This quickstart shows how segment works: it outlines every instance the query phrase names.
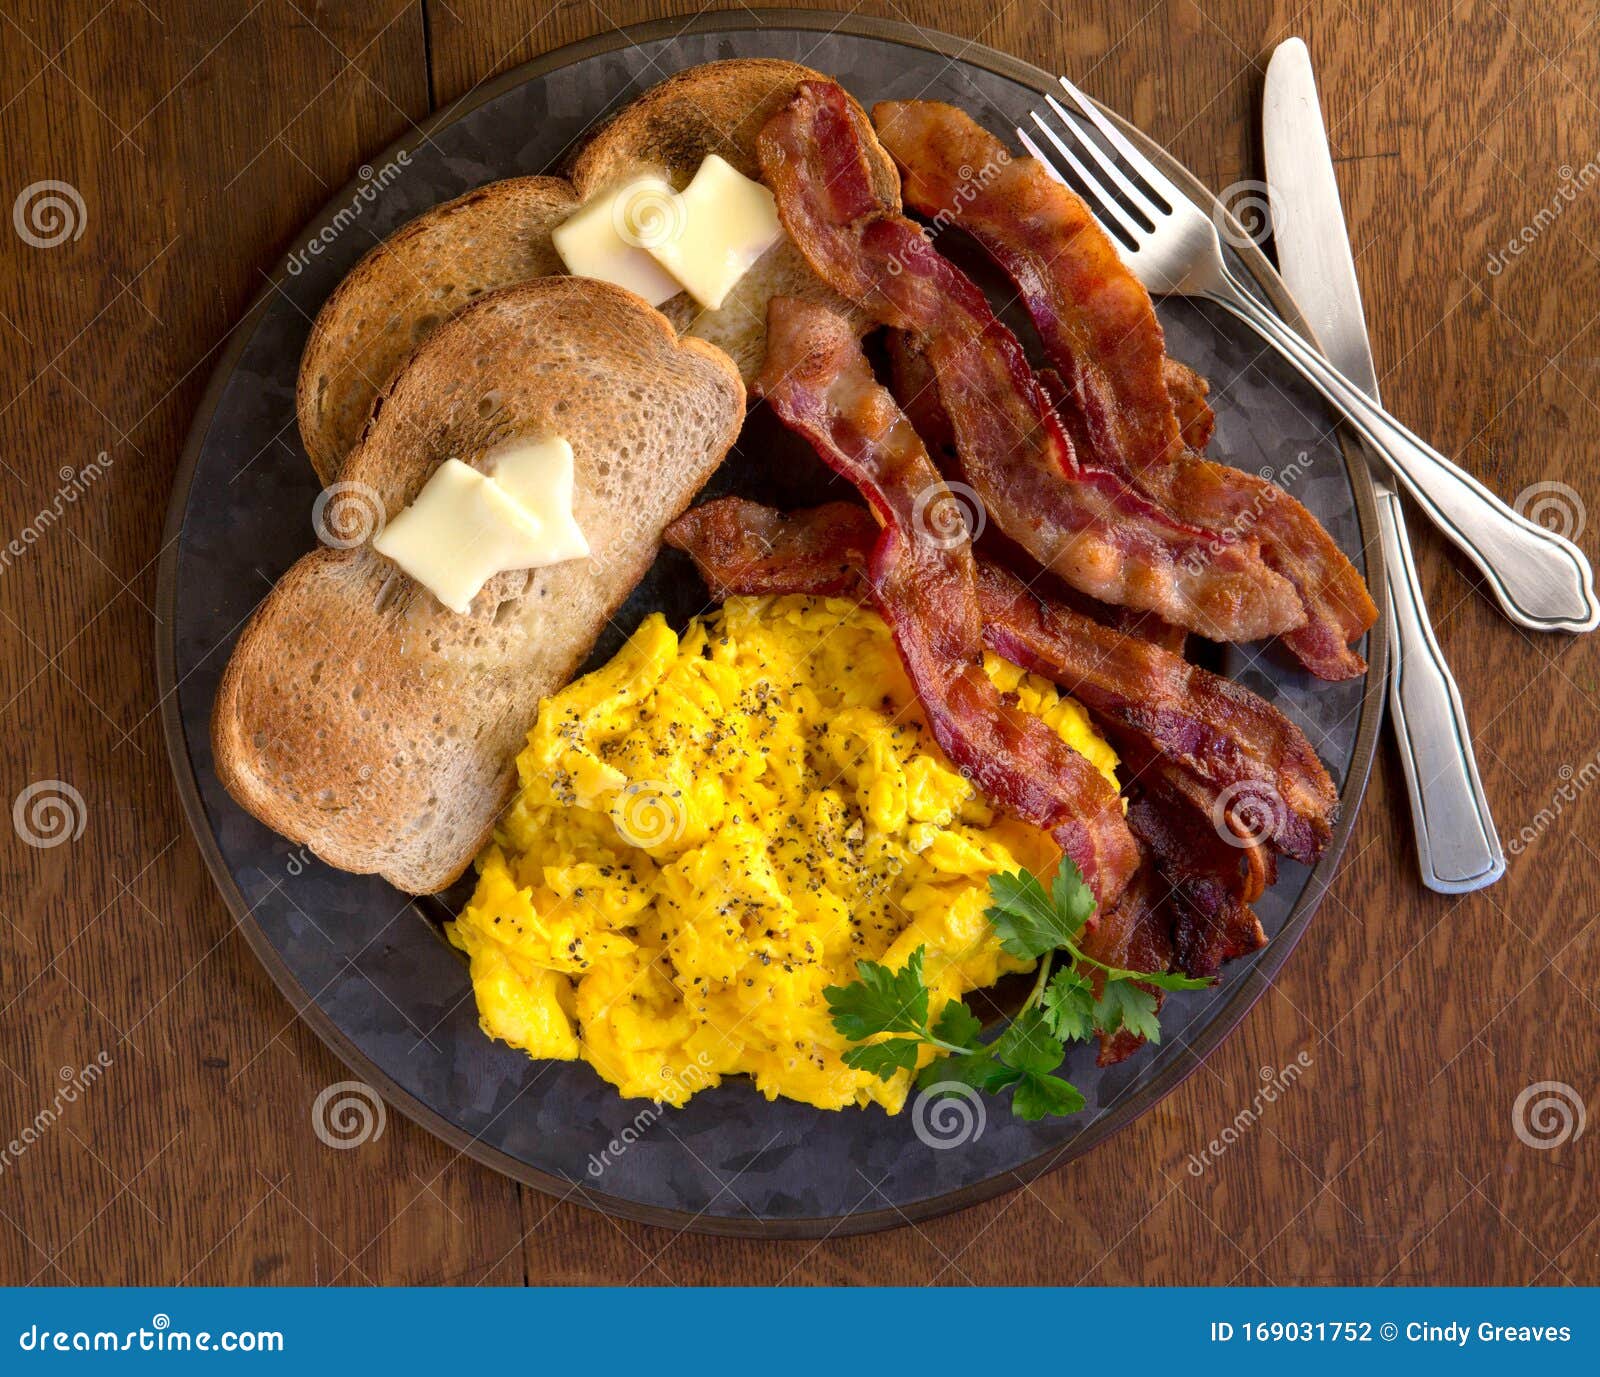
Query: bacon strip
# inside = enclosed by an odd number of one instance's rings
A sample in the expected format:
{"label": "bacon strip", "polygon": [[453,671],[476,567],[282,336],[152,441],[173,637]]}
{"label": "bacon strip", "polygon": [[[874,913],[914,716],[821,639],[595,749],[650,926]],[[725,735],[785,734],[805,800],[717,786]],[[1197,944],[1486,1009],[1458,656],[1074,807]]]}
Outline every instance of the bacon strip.
{"label": "bacon strip", "polygon": [[810,81],[764,126],[757,144],[764,178],[774,192],[785,228],[819,277],[881,324],[911,331],[927,350],[956,437],[963,474],[1000,528],[1074,587],[1105,601],[1150,611],[1217,640],[1247,640],[1291,629],[1305,618],[1292,586],[1265,566],[1254,541],[1225,542],[1219,534],[1176,518],[1112,471],[1080,462],[1013,334],[996,318],[979,288],[928,244],[919,228],[874,194],[860,132],[849,117],[848,97],[832,82]]}
{"label": "bacon strip", "polygon": [[1178,422],[1180,437],[1187,448],[1198,454],[1206,449],[1214,433],[1215,417],[1207,400],[1209,383],[1191,368],[1168,356],[1163,362],[1163,376]]}
{"label": "bacon strip", "polygon": [[[986,560],[977,561],[977,584],[983,639],[997,654],[1056,683],[1111,725],[1141,740],[1195,787],[1196,807],[1302,861],[1314,861],[1330,837],[1339,799],[1334,784],[1299,728],[1256,694],[1181,657],[1032,594],[1012,575]],[[744,499],[728,498],[705,503],[682,516],[666,531],[667,542],[691,554],[714,594],[845,593],[844,570],[863,570],[877,531],[869,513],[850,504],[834,504],[785,517]]]}
{"label": "bacon strip", "polygon": [[940,747],[997,806],[1051,832],[1063,852],[1074,859],[1102,905],[1112,904],[1131,876],[1139,859],[1116,789],[1040,720],[1007,705],[980,666],[982,643],[974,559],[966,531],[945,531],[939,517],[955,503],[911,425],[873,375],[849,321],[815,302],[779,296],[769,305],[767,357],[753,388],[785,424],[805,436],[831,468],[857,485],[884,523],[867,556],[865,582],[887,623]]}
{"label": "bacon strip", "polygon": [[1188,522],[1227,533],[1227,538],[1258,540],[1266,563],[1294,584],[1303,607],[1303,625],[1284,634],[1285,644],[1309,670],[1326,679],[1344,679],[1364,673],[1366,663],[1348,646],[1373,624],[1377,613],[1362,578],[1309,511],[1267,479],[1204,460],[1187,448],[1170,387],[1182,388],[1189,429],[1210,426],[1193,415],[1199,396],[1165,354],[1164,336],[1145,287],[1125,264],[1082,200],[1029,157],[1012,158],[1002,143],[958,108],[935,101],[883,102],[873,112],[880,138],[902,169],[905,202],[940,223],[956,223],[974,237],[1013,280],[1039,332],[1046,354],[1063,376],[1081,419],[1081,448],[1097,463],[1126,477],[1165,508]]}

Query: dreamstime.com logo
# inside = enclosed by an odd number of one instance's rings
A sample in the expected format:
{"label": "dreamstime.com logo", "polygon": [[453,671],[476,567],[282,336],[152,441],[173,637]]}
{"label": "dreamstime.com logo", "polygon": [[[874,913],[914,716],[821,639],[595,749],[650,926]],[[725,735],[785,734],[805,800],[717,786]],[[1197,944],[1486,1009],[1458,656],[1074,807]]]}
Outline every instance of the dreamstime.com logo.
{"label": "dreamstime.com logo", "polygon": [[1214,203],[1212,218],[1219,235],[1230,247],[1241,249],[1247,246],[1261,247],[1273,235],[1274,225],[1269,189],[1266,183],[1256,180],[1243,180],[1232,184],[1223,190]]}
{"label": "dreamstime.com logo", "polygon": [[[662,1099],[655,1099],[639,1111],[598,1154],[591,1153],[586,1169],[588,1176],[597,1180],[647,1134],[649,1129],[664,1116],[668,1104]],[[709,1054],[703,1051],[697,1054],[694,1064],[671,1072],[663,1071],[664,1076],[680,1087],[687,1087],[692,1094],[716,1084]]]}
{"label": "dreamstime.com logo", "polygon": [[911,1107],[912,1126],[916,1137],[926,1146],[935,1150],[959,1148],[980,1138],[986,1126],[986,1108],[978,1092],[970,1086],[958,1081],[941,1081],[917,1093]]}
{"label": "dreamstime.com logo", "polygon": [[687,217],[682,198],[665,182],[655,178],[646,178],[632,184],[614,199],[611,213],[614,231],[627,245],[648,250],[663,247],[680,239],[686,227]]}
{"label": "dreamstime.com logo", "polygon": [[[917,228],[923,241],[931,246],[939,235],[952,224],[958,221],[961,211],[977,197],[1000,173],[1013,160],[1008,150],[1002,149],[979,169],[965,163],[957,169],[957,185],[952,195],[951,203],[942,207]],[[890,276],[898,276],[906,269],[900,254],[892,254],[886,264]]]}
{"label": "dreamstime.com logo", "polygon": [[1281,1069],[1263,1065],[1259,1073],[1261,1084],[1252,1097],[1250,1104],[1239,1110],[1230,1122],[1196,1154],[1190,1154],[1186,1168],[1192,1176],[1200,1177],[1234,1145],[1261,1120],[1267,1107],[1277,1102],[1315,1063],[1310,1051],[1302,1051]]}
{"label": "dreamstime.com logo", "polygon": [[1517,1096],[1512,1109],[1512,1127],[1517,1138],[1528,1147],[1542,1151],[1552,1150],[1581,1137],[1586,1127],[1586,1106],[1578,1091],[1570,1085],[1560,1081],[1541,1081],[1529,1085]]}
{"label": "dreamstime.com logo", "polygon": [[1519,855],[1555,825],[1567,809],[1578,801],[1600,778],[1600,750],[1576,767],[1564,762],[1557,771],[1560,783],[1552,792],[1548,803],[1541,808],[1506,841],[1506,850],[1513,855]]}
{"label": "dreamstime.com logo", "polygon": [[986,511],[978,493],[965,483],[940,481],[928,485],[915,498],[912,517],[913,532],[919,541],[941,550],[949,550],[980,537],[986,526]]}
{"label": "dreamstime.com logo", "polygon": [[1518,493],[1513,504],[1517,512],[1536,524],[1575,542],[1581,535],[1586,525],[1586,507],[1579,493],[1569,485],[1556,481],[1546,481],[1531,485]]}
{"label": "dreamstime.com logo", "polygon": [[87,214],[84,199],[79,191],[68,182],[57,180],[42,180],[26,186],[14,200],[12,211],[13,228],[23,241],[36,248],[48,249],[81,238],[86,226]]}
{"label": "dreamstime.com logo", "polygon": [[1547,202],[1539,208],[1531,220],[1521,226],[1514,237],[1490,256],[1486,269],[1491,276],[1499,276],[1510,261],[1518,257],[1540,237],[1578,196],[1600,180],[1600,161],[1592,159],[1576,170],[1565,164],[1559,168],[1560,185]]}
{"label": "dreamstime.com logo", "polygon": [[114,463],[108,452],[102,451],[90,462],[77,469],[65,465],[58,471],[59,485],[53,497],[39,509],[21,531],[0,548],[0,573],[6,572],[44,538],[49,529],[63,519],[69,510],[104,474]]}
{"label": "dreamstime.com logo", "polygon": [[1185,572],[1193,576],[1201,573],[1211,561],[1236,545],[1250,539],[1256,528],[1298,478],[1310,470],[1315,461],[1308,452],[1302,451],[1279,471],[1269,465],[1260,467],[1257,475],[1265,481],[1255,490],[1249,505],[1224,525],[1211,528],[1208,538],[1201,547],[1186,554],[1182,563]]}
{"label": "dreamstime.com logo", "polygon": [[28,846],[43,850],[78,840],[82,836],[87,824],[87,807],[83,796],[71,783],[57,779],[44,779],[27,785],[12,802],[12,823],[17,836]]}
{"label": "dreamstime.com logo", "polygon": [[368,164],[359,169],[360,184],[351,199],[335,213],[331,221],[307,241],[305,245],[289,256],[286,267],[290,276],[298,276],[360,218],[368,206],[375,202],[382,191],[399,177],[411,163],[409,152],[400,151],[392,161],[375,170]]}
{"label": "dreamstime.com logo", "polygon": [[81,1067],[63,1066],[59,1072],[59,1083],[49,1102],[42,1106],[30,1121],[21,1127],[14,1136],[0,1147],[0,1174],[8,1169],[36,1144],[112,1065],[114,1060],[108,1051],[100,1050],[92,1060]]}
{"label": "dreamstime.com logo", "polygon": [[149,1326],[130,1331],[108,1330],[41,1330],[36,1322],[18,1334],[18,1345],[23,1352],[44,1353],[208,1352],[241,1353],[265,1352],[280,1353],[284,1351],[284,1334],[280,1331],[223,1331],[217,1334],[207,1331],[174,1330],[168,1315],[159,1312],[150,1319]]}
{"label": "dreamstime.com logo", "polygon": [[681,790],[659,781],[633,781],[618,793],[611,810],[611,819],[619,836],[626,844],[642,850],[675,844],[683,835],[687,824],[687,814]]}
{"label": "dreamstime.com logo", "polygon": [[372,1087],[360,1081],[345,1081],[332,1084],[319,1093],[311,1107],[311,1120],[316,1137],[327,1146],[339,1150],[349,1150],[382,1137],[386,1124],[386,1108],[382,1099]]}
{"label": "dreamstime.com logo", "polygon": [[1243,780],[1232,783],[1219,792],[1211,807],[1211,821],[1216,834],[1231,846],[1241,849],[1250,849],[1274,841],[1289,823],[1288,808],[1280,792],[1267,780]]}
{"label": "dreamstime.com logo", "polygon": [[339,481],[323,490],[313,502],[312,521],[314,532],[323,544],[334,549],[350,549],[364,544],[382,532],[386,522],[386,511],[380,495],[369,485],[356,481]]}

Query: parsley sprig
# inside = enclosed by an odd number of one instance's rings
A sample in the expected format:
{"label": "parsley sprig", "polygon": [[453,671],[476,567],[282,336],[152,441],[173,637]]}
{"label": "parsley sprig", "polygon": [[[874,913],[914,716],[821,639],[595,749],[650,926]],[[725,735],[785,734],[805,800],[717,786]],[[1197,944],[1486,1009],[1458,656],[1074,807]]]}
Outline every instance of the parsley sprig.
{"label": "parsley sprig", "polygon": [[[859,961],[857,981],[824,989],[836,1031],[856,1044],[844,1053],[844,1064],[889,1079],[901,1070],[914,1070],[924,1046],[943,1054],[920,1071],[917,1084],[925,1090],[952,1083],[991,1093],[1011,1090],[1013,1113],[1025,1120],[1075,1113],[1086,1104],[1081,1092],[1057,1072],[1069,1043],[1125,1029],[1154,1043],[1160,1040],[1156,997],[1147,986],[1170,991],[1205,987],[1213,982],[1165,972],[1139,972],[1110,965],[1084,952],[1081,942],[1096,902],[1075,863],[1063,856],[1048,889],[1031,873],[1020,871],[991,876],[988,917],[1008,955],[1040,961],[1034,987],[1010,1025],[991,1042],[981,1041],[982,1023],[961,1000],[949,1000],[930,1023],[930,992],[923,979],[924,947],[917,948],[898,972],[873,961]],[[1058,952],[1066,961],[1053,969]]]}

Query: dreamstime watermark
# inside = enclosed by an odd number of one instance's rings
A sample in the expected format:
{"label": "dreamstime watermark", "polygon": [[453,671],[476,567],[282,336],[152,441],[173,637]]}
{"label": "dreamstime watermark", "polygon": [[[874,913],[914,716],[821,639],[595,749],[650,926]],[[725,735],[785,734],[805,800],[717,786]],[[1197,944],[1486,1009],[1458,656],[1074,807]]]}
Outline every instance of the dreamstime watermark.
{"label": "dreamstime watermark", "polygon": [[1211,805],[1210,819],[1216,834],[1228,844],[1242,850],[1254,848],[1275,841],[1289,822],[1288,807],[1282,795],[1271,782],[1255,779],[1234,781],[1220,791]]}
{"label": "dreamstime watermark", "polygon": [[5,1144],[0,1146],[0,1174],[18,1160],[52,1128],[70,1105],[75,1104],[87,1089],[98,1081],[114,1063],[109,1051],[100,1050],[89,1063],[81,1067],[63,1066],[59,1072],[60,1084],[47,1104]]}
{"label": "dreamstime watermark", "polygon": [[1573,541],[1580,537],[1586,524],[1586,507],[1579,493],[1567,484],[1552,480],[1533,484],[1521,490],[1514,499],[1513,506],[1518,513],[1543,528]]}
{"label": "dreamstime watermark", "polygon": [[368,164],[359,169],[360,184],[351,199],[335,213],[331,221],[309,239],[303,247],[290,254],[287,263],[287,272],[292,276],[298,276],[351,226],[378,197],[381,192],[401,175],[402,171],[410,166],[411,158],[409,152],[401,150],[392,161],[375,170]]}
{"label": "dreamstime watermark", "polygon": [[15,833],[25,844],[36,849],[45,850],[76,840],[82,836],[87,824],[87,805],[81,793],[70,783],[57,779],[45,779],[28,784],[13,800],[12,819]]}
{"label": "dreamstime watermark", "polygon": [[36,248],[51,248],[81,238],[86,226],[87,212],[82,194],[70,183],[53,179],[34,182],[23,189],[14,200],[12,211],[13,228],[23,241]]}
{"label": "dreamstime watermark", "polygon": [[0,574],[6,572],[31,549],[102,476],[114,463],[109,453],[102,451],[91,461],[77,470],[67,465],[59,470],[59,485],[52,499],[37,511],[31,521],[0,550]]}
{"label": "dreamstime watermark", "polygon": [[1557,775],[1561,782],[1551,794],[1549,802],[1544,806],[1507,841],[1505,849],[1513,855],[1519,855],[1555,825],[1568,807],[1576,803],[1581,796],[1600,779],[1600,750],[1576,768],[1566,762],[1558,768]]}
{"label": "dreamstime watermark", "polygon": [[1266,183],[1256,180],[1243,180],[1227,186],[1214,201],[1212,213],[1213,223],[1221,239],[1235,250],[1250,246],[1260,247],[1273,235],[1274,225],[1269,189]]}
{"label": "dreamstime watermark", "polygon": [[927,486],[915,497],[912,518],[912,528],[917,539],[937,549],[948,550],[967,542],[977,541],[987,524],[986,511],[978,492],[964,483],[938,481]]}
{"label": "dreamstime watermark", "polygon": [[654,178],[645,178],[630,184],[613,202],[611,211],[612,225],[617,236],[627,245],[647,250],[664,247],[681,239],[687,224],[687,215],[682,197],[666,183]]}
{"label": "dreamstime watermark", "polygon": [[[1012,160],[1010,152],[1002,148],[978,169],[966,163],[957,169],[957,184],[950,201],[917,227],[923,241],[931,246],[939,235],[952,224],[957,223],[962,210],[974,200],[981,191],[985,190]],[[891,276],[899,276],[906,267],[899,254],[890,254],[886,268]]]}
{"label": "dreamstime watermark", "polygon": [[958,1081],[941,1081],[919,1091],[912,1102],[911,1111],[913,1131],[918,1140],[931,1149],[944,1150],[961,1147],[980,1138],[986,1126],[987,1116],[983,1100],[973,1087]]}
{"label": "dreamstime watermark", "polygon": [[1263,482],[1256,487],[1247,506],[1223,526],[1208,528],[1207,539],[1201,547],[1192,550],[1183,557],[1182,566],[1189,575],[1199,575],[1212,560],[1249,538],[1264,518],[1286,494],[1289,487],[1313,467],[1315,460],[1307,451],[1302,451],[1280,470],[1266,464],[1256,471]]}
{"label": "dreamstime watermark", "polygon": [[[597,1180],[647,1134],[649,1129],[664,1116],[669,1103],[663,1098],[658,1098],[646,1105],[597,1154],[591,1153],[586,1169],[588,1176]],[[709,1054],[703,1051],[696,1055],[694,1064],[663,1074],[681,1088],[686,1088],[693,1094],[710,1087],[714,1080]]]}
{"label": "dreamstime watermark", "polygon": [[210,1352],[229,1353],[284,1352],[283,1331],[193,1331],[173,1329],[168,1314],[156,1312],[148,1326],[133,1330],[41,1329],[36,1322],[18,1334],[18,1346],[22,1352],[55,1353],[127,1353],[135,1351],[169,1353]]}
{"label": "dreamstime watermark", "polygon": [[626,844],[642,850],[675,844],[683,835],[687,824],[687,812],[680,789],[665,783],[647,780],[630,782],[618,794],[610,811],[611,820],[619,836]]}
{"label": "dreamstime watermark", "polygon": [[1200,1177],[1248,1133],[1262,1118],[1265,1110],[1287,1092],[1315,1062],[1309,1051],[1301,1051],[1293,1060],[1280,1069],[1262,1065],[1259,1074],[1262,1084],[1253,1095],[1250,1104],[1241,1109],[1221,1132],[1204,1146],[1199,1154],[1190,1154],[1186,1168],[1192,1176]]}
{"label": "dreamstime watermark", "polygon": [[1542,1151],[1550,1150],[1581,1137],[1586,1127],[1586,1106],[1579,1092],[1569,1084],[1557,1081],[1542,1081],[1531,1084],[1519,1093],[1512,1107],[1512,1125],[1516,1137],[1528,1147]]}
{"label": "dreamstime watermark", "polygon": [[374,1088],[361,1081],[345,1081],[332,1084],[318,1094],[311,1107],[311,1120],[316,1137],[326,1145],[337,1150],[350,1150],[381,1138],[386,1125],[386,1107],[381,1097]]}
{"label": "dreamstime watermark", "polygon": [[1490,255],[1487,270],[1491,276],[1500,276],[1509,261],[1515,259],[1540,238],[1578,196],[1600,179],[1600,160],[1591,159],[1576,170],[1565,164],[1557,170],[1561,181],[1555,193],[1511,239]]}
{"label": "dreamstime watermark", "polygon": [[314,501],[312,512],[313,529],[321,543],[334,549],[352,549],[376,538],[386,525],[386,511],[380,495],[371,485],[356,481],[339,481],[322,490]]}
{"label": "dreamstime watermark", "polygon": [[[336,821],[319,830],[289,856],[285,868],[290,876],[297,877],[307,870],[320,845],[330,834],[347,828],[364,810],[376,794],[391,795],[405,777],[405,768],[397,758],[392,758],[376,771],[366,764],[359,768],[357,784],[351,798],[337,809]],[[363,691],[358,683],[352,687],[352,693]]]}

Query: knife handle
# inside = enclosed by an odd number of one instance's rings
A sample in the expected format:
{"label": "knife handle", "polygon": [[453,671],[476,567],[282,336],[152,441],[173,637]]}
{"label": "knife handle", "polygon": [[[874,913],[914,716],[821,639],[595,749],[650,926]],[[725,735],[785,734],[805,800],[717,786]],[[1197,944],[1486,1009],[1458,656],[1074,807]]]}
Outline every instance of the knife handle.
{"label": "knife handle", "polygon": [[1504,613],[1516,623],[1534,630],[1581,632],[1600,626],[1600,609],[1590,564],[1575,544],[1515,512],[1479,482],[1421,440],[1343,376],[1317,350],[1254,299],[1224,269],[1223,282],[1205,295],[1261,334],[1346,417],[1422,508],[1425,513],[1481,570]]}
{"label": "knife handle", "polygon": [[1436,641],[1425,606],[1398,493],[1383,484],[1376,498],[1389,591],[1390,711],[1409,794],[1423,884],[1441,893],[1462,893],[1485,888],[1504,875],[1505,859],[1479,775],[1459,690]]}

